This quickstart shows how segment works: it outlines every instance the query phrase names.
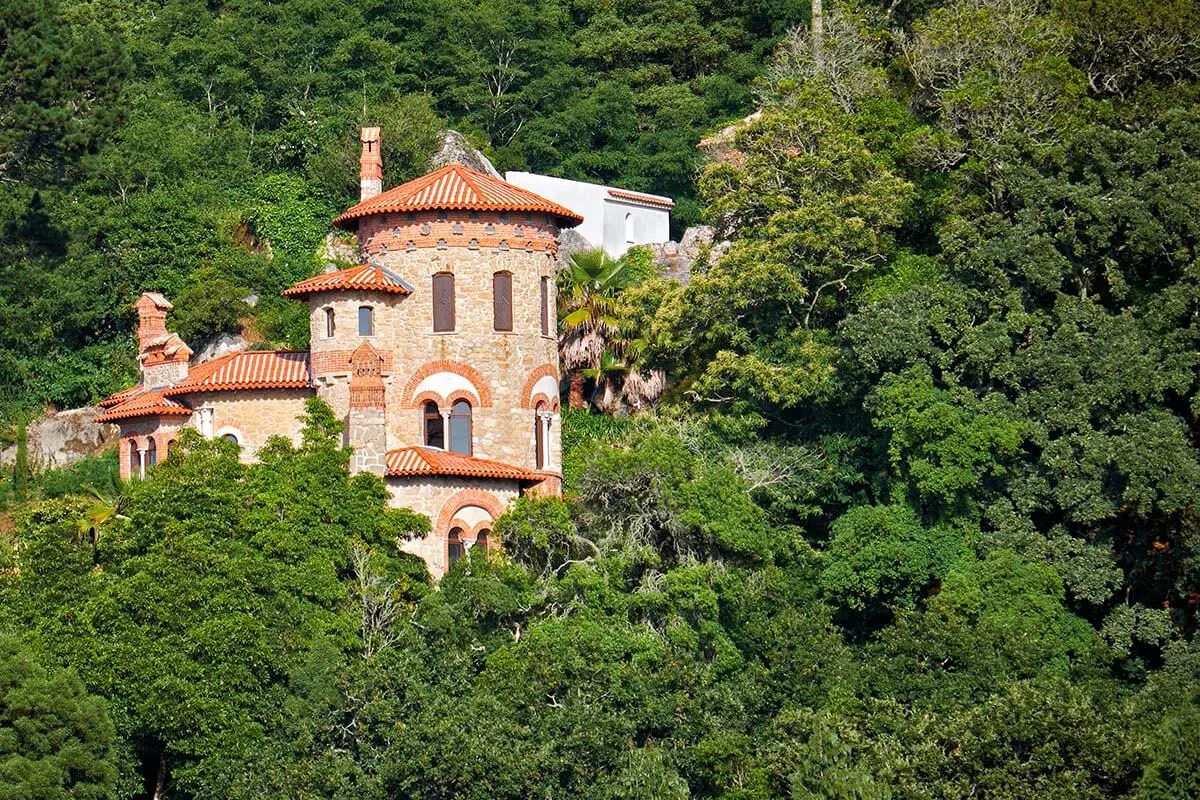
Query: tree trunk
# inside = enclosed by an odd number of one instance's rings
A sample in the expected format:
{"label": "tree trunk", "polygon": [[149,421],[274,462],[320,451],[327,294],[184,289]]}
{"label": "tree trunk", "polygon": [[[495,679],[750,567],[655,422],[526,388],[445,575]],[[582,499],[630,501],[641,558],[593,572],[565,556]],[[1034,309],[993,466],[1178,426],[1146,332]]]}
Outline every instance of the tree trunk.
{"label": "tree trunk", "polygon": [[811,27],[813,55],[814,60],[819,66],[823,60],[823,0],[811,0]]}
{"label": "tree trunk", "polygon": [[584,398],[584,376],[580,370],[572,370],[570,376],[568,402],[570,408],[578,410],[585,408],[586,404]]}

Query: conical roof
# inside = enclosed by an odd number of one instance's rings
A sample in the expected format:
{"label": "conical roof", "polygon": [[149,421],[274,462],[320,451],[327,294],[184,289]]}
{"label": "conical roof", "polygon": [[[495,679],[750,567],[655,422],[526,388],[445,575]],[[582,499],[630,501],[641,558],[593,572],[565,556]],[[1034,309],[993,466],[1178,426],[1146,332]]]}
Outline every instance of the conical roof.
{"label": "conical roof", "polygon": [[332,221],[336,226],[353,229],[355,220],[379,214],[435,210],[502,211],[517,212],[541,212],[556,216],[561,226],[572,227],[583,221],[582,216],[562,206],[536,194],[457,163],[452,163],[442,168],[379,194],[352,207]]}

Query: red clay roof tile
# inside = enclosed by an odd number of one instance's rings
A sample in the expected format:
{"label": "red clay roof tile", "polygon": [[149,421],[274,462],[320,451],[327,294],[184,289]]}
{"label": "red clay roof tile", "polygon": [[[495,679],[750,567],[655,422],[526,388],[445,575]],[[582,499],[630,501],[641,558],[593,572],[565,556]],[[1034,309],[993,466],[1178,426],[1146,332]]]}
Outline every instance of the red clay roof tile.
{"label": "red clay roof tile", "polygon": [[175,396],[201,392],[244,390],[249,389],[292,389],[307,388],[311,385],[309,355],[308,351],[243,351],[234,353],[194,367],[189,372],[187,379],[162,391],[165,396]]}
{"label": "red clay roof tile", "polygon": [[622,200],[669,209],[674,206],[674,201],[670,198],[617,189],[610,189],[608,193],[612,197]]}
{"label": "red clay roof tile", "polygon": [[378,214],[427,210],[450,210],[542,212],[551,214],[559,218],[560,224],[569,227],[582,222],[583,218],[574,212],[534,193],[459,164],[453,163],[426,175],[381,193],[352,207],[333,220],[333,224],[346,228],[354,228],[352,222],[360,218]]}
{"label": "red clay roof tile", "polygon": [[191,416],[192,410],[177,401],[164,397],[163,392],[159,390],[141,392],[133,396],[116,406],[108,409],[105,413],[97,417],[94,422],[101,423],[138,417],[153,416]]}
{"label": "red clay roof tile", "polygon": [[544,475],[519,467],[498,462],[449,452],[429,447],[408,447],[387,452],[387,476],[394,477],[429,475],[440,475],[517,480],[543,480]]}
{"label": "red clay roof tile", "polygon": [[282,292],[283,297],[300,297],[326,291],[359,290],[401,294],[410,294],[414,288],[393,271],[369,264],[362,264],[348,269],[322,274],[303,280]]}

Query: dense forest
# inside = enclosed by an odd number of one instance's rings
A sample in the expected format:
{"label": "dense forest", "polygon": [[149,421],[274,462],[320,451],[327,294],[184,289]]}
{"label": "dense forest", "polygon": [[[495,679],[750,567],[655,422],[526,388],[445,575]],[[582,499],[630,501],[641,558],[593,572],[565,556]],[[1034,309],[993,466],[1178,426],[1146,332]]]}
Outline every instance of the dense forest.
{"label": "dense forest", "polygon": [[[638,253],[582,279],[563,273],[567,334],[599,345],[564,417],[565,499],[521,499],[495,526],[505,554],[463,558],[437,586],[395,540],[428,533],[428,519],[388,507],[378,478],[349,475],[338,422],[320,401],[309,403],[302,444],[278,441],[244,466],[234,444],[191,436],[144,480],[115,485],[109,459],[8,482],[19,500],[0,528],[0,790],[2,800],[287,798],[898,799],[1182,800],[1200,797],[1200,11],[1190,0],[898,0],[821,3],[558,0],[376,3],[0,0],[0,413],[10,439],[32,412],[88,402],[134,378],[129,302],[148,287],[181,298],[178,328],[191,341],[238,329],[263,342],[304,345],[304,319],[277,292],[317,269],[330,218],[355,198],[356,125],[382,123],[387,184],[419,174],[446,125],[461,131],[498,163],[677,196],[676,225],[708,222],[730,246],[698,260],[687,284],[660,277]],[[665,394],[648,409],[646,376],[665,375]]]}

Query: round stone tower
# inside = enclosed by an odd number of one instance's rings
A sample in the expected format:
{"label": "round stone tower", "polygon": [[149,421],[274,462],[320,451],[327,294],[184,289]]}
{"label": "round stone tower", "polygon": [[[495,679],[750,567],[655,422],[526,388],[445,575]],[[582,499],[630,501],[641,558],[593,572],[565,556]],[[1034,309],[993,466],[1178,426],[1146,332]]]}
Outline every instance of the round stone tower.
{"label": "round stone tower", "polygon": [[357,233],[361,264],[352,268],[313,277],[289,289],[285,295],[307,298],[310,307],[312,380],[318,392],[347,423],[347,443],[355,446],[355,468],[383,473],[398,503],[429,514],[435,526],[431,553],[421,553],[439,575],[437,549],[447,541],[452,562],[455,536],[488,533],[491,519],[519,492],[560,492],[559,372],[555,304],[556,249],[559,229],[578,224],[583,218],[554,202],[457,163],[381,193],[378,129],[363,129],[362,201],[335,219],[334,225]]}

